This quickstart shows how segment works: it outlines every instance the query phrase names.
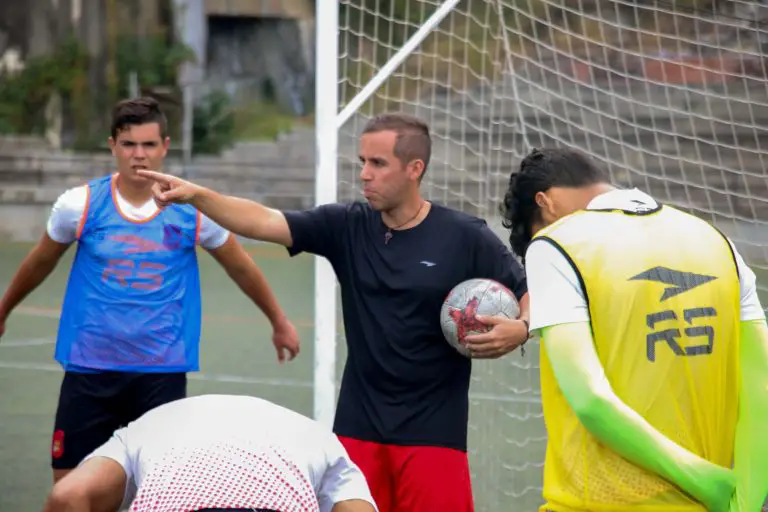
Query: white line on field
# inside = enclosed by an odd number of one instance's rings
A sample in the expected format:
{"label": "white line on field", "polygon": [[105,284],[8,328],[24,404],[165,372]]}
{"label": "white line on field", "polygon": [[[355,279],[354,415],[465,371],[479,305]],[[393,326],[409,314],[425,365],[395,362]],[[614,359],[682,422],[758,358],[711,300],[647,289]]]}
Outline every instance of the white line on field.
{"label": "white line on field", "polygon": [[58,309],[46,308],[40,308],[20,306],[15,312],[15,314],[29,316],[45,318],[56,319],[60,319],[60,312]]}
{"label": "white line on field", "polygon": [[[235,383],[302,388],[313,388],[313,382],[294,379],[281,379],[257,378],[223,374],[195,373],[188,373],[189,380]],[[540,399],[536,397],[510,395],[506,396],[483,393],[470,393],[469,399],[479,401],[491,401],[509,403],[522,403],[540,405]],[[58,364],[5,361],[0,361],[0,369],[41,371],[61,373],[62,368]]]}
{"label": "white line on field", "polygon": [[7,347],[25,347],[32,346],[51,345],[55,343],[54,339],[48,338],[33,338],[31,339],[22,339],[11,341],[6,341],[0,340],[0,349]]}

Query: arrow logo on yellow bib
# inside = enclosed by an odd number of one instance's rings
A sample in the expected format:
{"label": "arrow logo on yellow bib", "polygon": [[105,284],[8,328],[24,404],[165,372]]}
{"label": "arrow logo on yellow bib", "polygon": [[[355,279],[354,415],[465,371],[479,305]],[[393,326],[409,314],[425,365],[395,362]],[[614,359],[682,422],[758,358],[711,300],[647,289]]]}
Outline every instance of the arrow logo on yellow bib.
{"label": "arrow logo on yellow bib", "polygon": [[637,280],[657,282],[669,285],[664,291],[660,300],[663,301],[711,281],[717,279],[717,277],[673,270],[665,267],[658,266],[654,268],[647,270],[629,279],[630,280]]}

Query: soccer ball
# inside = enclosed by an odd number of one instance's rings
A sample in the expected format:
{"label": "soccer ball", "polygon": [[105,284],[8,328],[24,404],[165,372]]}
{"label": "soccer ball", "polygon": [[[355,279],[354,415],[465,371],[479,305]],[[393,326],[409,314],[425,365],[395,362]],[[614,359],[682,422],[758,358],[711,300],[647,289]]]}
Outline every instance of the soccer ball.
{"label": "soccer ball", "polygon": [[465,344],[464,338],[470,334],[488,331],[491,328],[475,320],[475,315],[492,316],[504,316],[511,319],[519,319],[520,307],[515,295],[503,285],[491,279],[476,278],[461,282],[452,289],[444,301],[441,309],[440,318],[441,329],[446,339],[458,352],[467,357],[471,357],[468,349]]}

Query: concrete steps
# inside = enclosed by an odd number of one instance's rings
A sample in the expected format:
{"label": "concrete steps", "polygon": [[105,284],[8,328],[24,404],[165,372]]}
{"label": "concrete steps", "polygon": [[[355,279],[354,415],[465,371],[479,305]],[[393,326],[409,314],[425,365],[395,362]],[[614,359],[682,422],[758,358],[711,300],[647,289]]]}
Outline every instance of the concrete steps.
{"label": "concrete steps", "polygon": [[[405,107],[430,122],[434,140],[432,164],[424,188],[449,204],[476,213],[495,211],[495,204],[502,196],[510,175],[529,146],[566,145],[584,149],[602,161],[617,184],[643,188],[663,201],[686,202],[693,208],[752,219],[768,219],[768,88],[764,83],[744,82],[706,90],[649,84],[630,80],[588,86],[542,72],[491,86],[479,86],[464,93],[431,97],[424,105]],[[313,204],[315,144],[313,128],[301,128],[275,142],[242,142],[219,157],[198,157],[185,168],[177,158],[168,159],[168,172],[182,175],[223,192],[250,197],[279,208],[300,208]],[[110,154],[76,155],[51,150],[34,138],[19,140],[0,138],[0,201],[48,201],[51,194],[113,170]],[[339,177],[349,183],[340,184],[340,197],[355,197],[359,170],[356,158],[359,132],[368,118],[358,113],[339,133],[340,162]]]}

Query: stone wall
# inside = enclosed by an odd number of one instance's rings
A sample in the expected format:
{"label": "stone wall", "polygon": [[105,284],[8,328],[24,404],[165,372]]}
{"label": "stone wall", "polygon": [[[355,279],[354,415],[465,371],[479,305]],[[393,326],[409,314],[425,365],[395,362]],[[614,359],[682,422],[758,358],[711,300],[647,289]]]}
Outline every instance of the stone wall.
{"label": "stone wall", "polygon": [[312,19],[258,18],[211,16],[208,21],[207,60],[206,79],[198,88],[196,95],[200,96],[208,90],[224,90],[240,105],[265,101],[276,102],[286,111],[299,116],[308,115],[313,107],[314,83],[314,54],[313,49],[314,26]]}

